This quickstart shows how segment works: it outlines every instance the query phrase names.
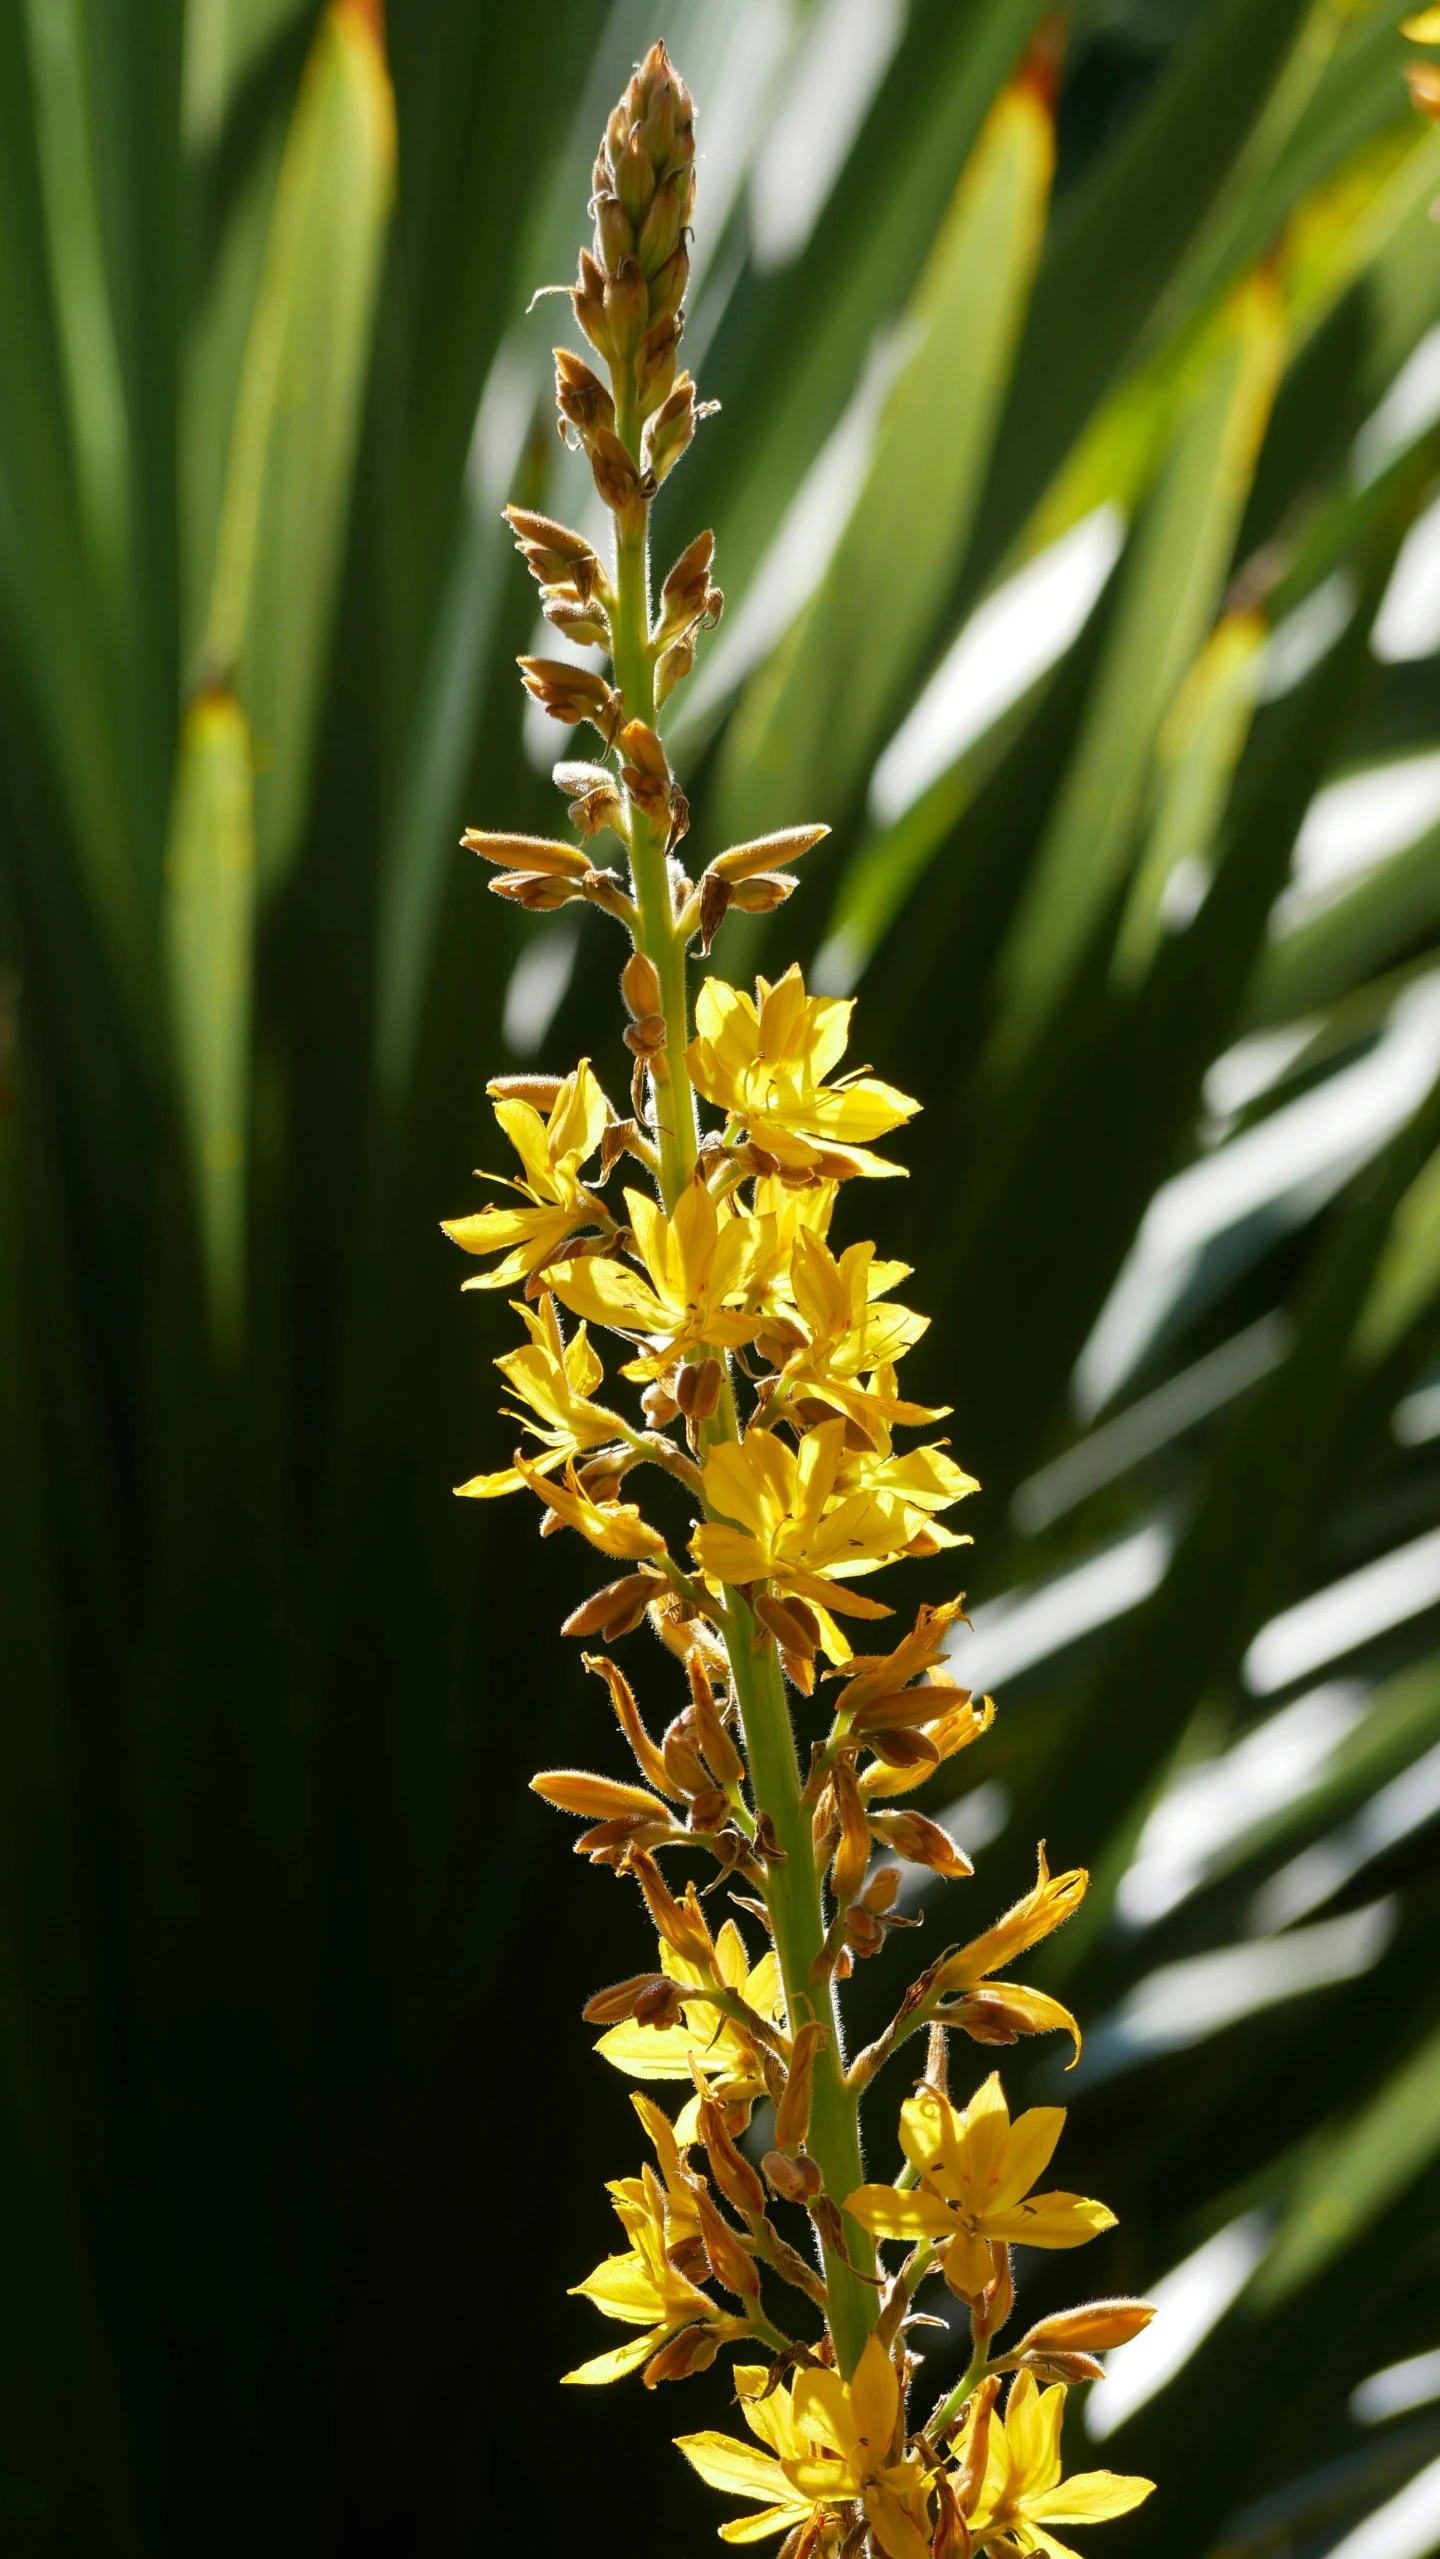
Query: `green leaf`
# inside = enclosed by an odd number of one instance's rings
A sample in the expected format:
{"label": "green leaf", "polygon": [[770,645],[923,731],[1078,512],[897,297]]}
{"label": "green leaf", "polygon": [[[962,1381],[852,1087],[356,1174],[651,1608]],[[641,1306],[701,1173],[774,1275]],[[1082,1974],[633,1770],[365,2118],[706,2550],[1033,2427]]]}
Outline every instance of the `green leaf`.
{"label": "green leaf", "polygon": [[302,820],[361,411],[379,262],[393,192],[395,137],[391,92],[376,21],[364,0],[332,0],[306,68],[289,135],[237,401],[205,642],[205,667],[236,688],[250,722],[257,768],[256,827],[262,888],[273,887],[290,863]]}
{"label": "green leaf", "polygon": [[738,840],[756,832],[761,813],[841,812],[862,780],[963,557],[1039,249],[1053,163],[1053,125],[1048,103],[1033,81],[1021,78],[1000,97],[967,166],[899,334],[906,359],[883,408],[867,478],[821,585],[773,661],[753,682],[729,732],[720,781],[722,832]]}
{"label": "green leaf", "polygon": [[1161,729],[1156,745],[1157,803],[1118,930],[1111,966],[1116,988],[1132,990],[1146,974],[1164,938],[1166,895],[1188,870],[1197,904],[1213,873],[1215,843],[1255,705],[1259,657],[1267,634],[1259,616],[1229,613],[1219,623],[1192,666]]}
{"label": "green leaf", "polygon": [[1158,739],[1190,660],[1201,644],[1223,584],[1278,375],[1283,346],[1283,319],[1273,286],[1257,275],[1231,302],[1207,348],[1160,477],[1121,574],[1115,622],[1079,743],[999,968],[1001,1015],[991,1052],[997,1068],[1013,1073],[1078,968],[1094,931],[1128,866]]}
{"label": "green leaf", "polygon": [[221,1349],[235,1352],[244,1318],[245,1203],[248,1184],[252,946],[256,872],[250,732],[235,696],[216,689],[198,696],[187,712],[180,746],[168,857],[165,941],[175,1050],[213,1328]]}
{"label": "green leaf", "polygon": [[1254,2284],[1254,2307],[1268,2310],[1309,2284],[1409,2186],[1440,2150],[1440,2033],[1431,2034],[1336,2135],[1321,2142],[1318,2157],[1301,2176],[1291,2206]]}

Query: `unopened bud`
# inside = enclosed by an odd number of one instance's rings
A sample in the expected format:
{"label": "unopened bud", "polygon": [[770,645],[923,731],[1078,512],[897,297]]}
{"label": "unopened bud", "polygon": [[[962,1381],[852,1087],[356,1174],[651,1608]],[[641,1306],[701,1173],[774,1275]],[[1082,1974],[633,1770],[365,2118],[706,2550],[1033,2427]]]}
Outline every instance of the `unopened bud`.
{"label": "unopened bud", "polygon": [[920,1864],[943,1876],[958,1878],[974,1873],[971,1862],[940,1825],[913,1810],[881,1811],[877,1809],[870,1812],[871,1827],[894,1852],[911,1863]]}
{"label": "unopened bud", "polygon": [[632,952],[621,974],[621,993],[632,1019],[657,1014],[662,1010],[662,992],[657,970],[648,956],[639,950]]}
{"label": "unopened bud", "polygon": [[666,314],[645,331],[635,352],[631,368],[637,391],[641,415],[647,417],[661,406],[674,388],[677,376],[680,323],[674,315]]}
{"label": "unopened bud", "polygon": [[662,1815],[668,1823],[667,1810],[646,1790],[582,1770],[551,1770],[539,1772],[530,1782],[531,1789],[556,1808],[593,1820],[636,1818],[650,1820]]}
{"label": "unopened bud", "polygon": [[1059,2351],[1101,2352],[1128,2342],[1147,2327],[1155,2315],[1155,2305],[1133,2297],[1109,2297],[1043,2318],[1025,2334],[1015,2352],[1031,2354],[1047,2354]]}
{"label": "unopened bud", "polygon": [[475,829],[466,829],[460,840],[463,848],[506,870],[527,874],[546,874],[577,882],[589,866],[587,857],[579,848],[562,842],[523,835],[489,833]]}
{"label": "unopened bud", "polygon": [[675,1391],[678,1407],[687,1419],[698,1421],[709,1419],[718,1407],[725,1374],[717,1360],[710,1358],[697,1365],[683,1364],[677,1373]]}
{"label": "unopened bud", "polygon": [[720,926],[731,904],[734,892],[730,884],[716,875],[713,868],[703,875],[700,886],[700,926],[703,951],[708,955]]}
{"label": "unopened bud", "polygon": [[711,1784],[711,1773],[705,1766],[695,1737],[693,1708],[686,1708],[668,1727],[662,1745],[662,1754],[671,1783],[685,1796],[697,1796],[709,1791]]}
{"label": "unopened bud", "polygon": [[652,2388],[662,2382],[684,2378],[708,2368],[715,2360],[721,2340],[716,2330],[708,2325],[697,2325],[680,2330],[672,2335],[643,2368],[645,2386]]}
{"label": "unopened bud", "polygon": [[793,2159],[773,2148],[764,2155],[762,2166],[765,2177],[772,2189],[782,2200],[804,2206],[820,2193],[823,2185],[823,2177],[816,2163],[803,2153]]}
{"label": "unopened bud", "polygon": [[886,1729],[866,1735],[869,1745],[879,1759],[894,1767],[907,1769],[939,1766],[940,1754],[937,1746],[924,1731],[913,1729]]}
{"label": "unopened bud", "polygon": [[805,1602],[793,1596],[781,1600],[772,1593],[758,1592],[753,1601],[754,1613],[761,1623],[782,1645],[786,1651],[800,1655],[813,1654],[818,1648],[820,1640],[819,1624]]}
{"label": "unopened bud", "polygon": [[761,2178],[748,2159],[738,2150],[729,2131],[722,2107],[708,2096],[701,2100],[699,2111],[700,2129],[716,2186],[737,2211],[747,2216],[759,2217],[765,2210],[765,2195]]}
{"label": "unopened bud", "polygon": [[488,1081],[486,1087],[487,1094],[497,1099],[517,1099],[525,1101],[546,1116],[551,1111],[563,1087],[564,1078],[539,1075],[496,1076]]}
{"label": "unopened bud", "polygon": [[641,1405],[647,1419],[654,1428],[663,1428],[675,1418],[679,1408],[673,1396],[660,1381],[654,1381],[642,1392]]}
{"label": "unopened bud", "polygon": [[759,2276],[754,2262],[706,2190],[702,2188],[696,2198],[701,2235],[713,2278],[728,2291],[753,2305],[758,2304],[760,2292]]}
{"label": "unopened bud", "polygon": [[563,422],[573,426],[582,441],[586,442],[601,428],[613,430],[615,425],[615,409],[612,395],[592,369],[568,349],[556,349],[556,402]]}
{"label": "unopened bud", "polygon": [[829,2029],[825,2024],[807,2020],[797,2028],[793,2042],[785,2093],[776,2111],[775,2142],[778,2151],[792,2157],[803,2150],[809,2130],[814,2055],[829,2041]]}
{"label": "unopened bud", "polygon": [[868,1862],[870,1846],[869,1825],[853,1772],[848,1763],[842,1759],[835,1766],[831,1779],[841,1828],[840,1842],[835,1854],[831,1882],[836,1901],[843,1910],[859,1893]]}
{"label": "unopened bud", "polygon": [[518,659],[526,689],[548,714],[570,727],[591,720],[609,745],[618,727],[623,708],[622,698],[594,672],[564,662],[529,656]]}
{"label": "unopened bud", "polygon": [[656,2028],[671,2025],[682,2017],[683,1988],[665,1974],[653,1973],[634,1976],[596,1992],[585,2004],[581,2015],[587,2023],[608,2025],[633,2019]]}
{"label": "unopened bud", "polygon": [[582,1637],[598,1635],[605,1641],[614,1641],[640,1624],[647,1607],[655,1595],[657,1584],[652,1577],[637,1574],[622,1577],[593,1594],[564,1621],[561,1631],[564,1635]]}
{"label": "unopened bud", "polygon": [[662,650],[656,663],[654,683],[656,709],[663,707],[678,683],[686,679],[693,671],[696,652],[696,635],[692,628]]}
{"label": "unopened bud", "polygon": [[625,1043],[637,1058],[643,1059],[656,1055],[666,1047],[667,1027],[663,1014],[653,1013],[643,1016],[626,1026],[623,1036]]}
{"label": "unopened bud", "polygon": [[732,894],[735,906],[746,913],[759,914],[771,912],[789,897],[797,885],[794,879],[784,874],[759,873],[734,886]]}

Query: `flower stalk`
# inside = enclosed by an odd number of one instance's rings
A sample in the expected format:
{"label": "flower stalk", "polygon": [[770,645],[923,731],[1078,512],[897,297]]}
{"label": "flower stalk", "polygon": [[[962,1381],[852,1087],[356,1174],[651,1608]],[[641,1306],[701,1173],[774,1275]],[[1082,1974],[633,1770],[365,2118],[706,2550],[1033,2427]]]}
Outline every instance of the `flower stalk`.
{"label": "flower stalk", "polygon": [[[904,1863],[960,1883],[971,1865],[943,1828],[904,1799],[987,1730],[995,1710],[956,1682],[948,1654],[964,1598],[922,1608],[889,1650],[858,1655],[851,1634],[892,1617],[869,1577],[966,1543],[942,1519],[975,1485],[936,1440],[895,1445],[943,1416],[900,1393],[897,1366],[926,1324],[890,1294],[906,1271],[830,1234],[852,1185],[902,1170],[878,1148],[918,1106],[865,1068],[841,1075],[851,1006],[809,995],[796,968],[749,996],[710,976],[690,1007],[689,951],[709,949],[730,911],[773,911],[821,824],[718,850],[696,882],[680,865],[690,815],[657,726],[721,608],[709,533],[697,535],[652,594],[650,504],[706,413],[679,361],[694,185],[693,105],[659,44],[608,119],[571,307],[609,381],[571,348],[556,354],[560,431],[586,458],[615,529],[608,559],[562,523],[507,509],[553,627],[610,666],[536,655],[520,660],[526,688],[559,723],[596,730],[604,760],[556,765],[576,841],[469,831],[464,843],[499,868],[495,891],[534,912],[581,900],[622,924],[633,945],[621,975],[631,1112],[617,1112],[592,1068],[492,1082],[497,1121],[521,1163],[511,1200],[450,1222],[446,1231],[485,1265],[466,1286],[509,1290],[528,1339],[498,1361],[531,1447],[458,1488],[469,1499],[528,1492],[542,1504],[542,1533],[573,1531],[620,1569],[567,1619],[564,1631],[612,1648],[647,1627],[657,1639],[671,1717],[659,1739],[612,1651],[588,1653],[641,1782],[594,1770],[541,1771],[536,1791],[586,1824],[578,1850],[638,1889],[656,1946],[649,1968],[598,1990],[585,2007],[604,2059],[627,2074],[654,2159],[610,2186],[627,2245],[575,2288],[631,2334],[565,2376],[592,2385],[640,2368],[649,2387],[705,2369],[732,2343],[765,2350],[732,2377],[759,2449],[710,2433],[678,2439],[701,2477],[766,2501],[726,2536],[784,2533],[783,2559],[971,2559],[984,2546],[1057,2552],[1051,2522],[1125,2511],[1149,2486],[1099,2473],[1063,2484],[1057,2442],[1065,2392],[1150,2314],[1143,2303],[1103,2303],[1043,2324],[995,2365],[990,2348],[1014,2307],[1014,2245],[1072,2248],[1112,2225],[1106,2206],[1065,2192],[1032,2193],[1058,2140],[1064,2110],[1036,2108],[1012,2124],[996,2072],[957,2110],[947,2094],[949,2037],[995,2044],[1078,2026],[1055,1999],[1001,1974],[1076,1908],[1086,1877],[1048,1870],[1005,1917],[923,1969],[880,2038],[847,2065],[839,1991],[899,1926]],[[904,2166],[890,2185],[865,2181],[860,2109],[885,2059],[923,2025],[931,2029],[927,2077],[899,2111]],[[938,2277],[969,2313],[973,2356],[924,2428],[910,2424],[923,2284]],[[647,1465],[667,1473],[693,1505],[683,1554],[633,1495]],[[691,1868],[698,1854],[760,1939],[707,1912]],[[768,2149],[748,2140],[760,2104],[774,2108]],[[591,1331],[621,1350],[614,1388]],[[645,2092],[668,2081],[682,2096],[673,2113]],[[610,1400],[621,1382],[640,1397],[638,1419]],[[802,1771],[795,1717],[815,1718]],[[608,836],[626,877],[593,849]]]}

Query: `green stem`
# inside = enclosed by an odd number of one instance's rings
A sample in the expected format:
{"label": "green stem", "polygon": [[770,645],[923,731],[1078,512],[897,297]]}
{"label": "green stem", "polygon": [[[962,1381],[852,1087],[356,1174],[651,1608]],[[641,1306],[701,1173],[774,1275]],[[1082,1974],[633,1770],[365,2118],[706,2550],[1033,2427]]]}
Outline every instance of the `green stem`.
{"label": "green stem", "polygon": [[[862,2182],[857,2095],[847,2087],[831,1981],[813,1977],[825,1936],[821,1888],[801,1788],[790,1716],[774,1646],[768,1639],[755,1651],[756,1622],[737,1595],[733,1595],[724,1628],[743,1725],[754,1804],[769,1815],[786,1861],[769,1869],[766,1892],[792,2032],[805,2019],[823,2015],[832,2027],[829,2042],[814,2061],[808,2150],[823,2174],[827,2194],[840,2203]],[[629,816],[629,845],[636,910],[635,946],[654,964],[660,985],[667,1046],[651,1061],[663,1204],[671,1210],[697,1166],[697,1133],[686,1055],[689,1037],[685,937],[677,925],[663,836],[632,801]],[[636,508],[618,517],[611,621],[614,676],[628,718],[655,724],[654,670],[650,636],[648,509]],[[875,2318],[879,2295],[863,2276],[874,2271],[875,2251],[869,2234],[847,2217],[844,2226],[846,2248],[858,2273],[835,2248],[824,2247],[829,2326],[840,2371],[853,2372]],[[705,1443],[740,1437],[729,1379],[718,1411],[704,1433]],[[639,436],[633,416],[621,407],[616,428],[638,461]]]}
{"label": "green stem", "polygon": [[[826,2192],[841,2203],[862,2182],[857,2103],[845,2083],[838,2019],[830,1983],[817,1986],[812,1975],[824,1942],[824,1921],[808,1813],[803,1806],[790,1717],[774,1647],[767,1638],[760,1653],[754,1650],[755,1621],[737,1594],[732,1594],[725,1633],[744,1729],[754,1800],[769,1814],[786,1861],[769,1868],[766,1891],[791,2030],[808,2018],[823,2017],[831,2026],[830,2042],[814,2059],[808,2150],[824,2176]],[[842,2375],[853,2371],[875,2319],[878,2295],[863,2276],[874,2269],[874,2247],[868,2233],[847,2216],[844,2227],[847,2252],[861,2272],[853,2272],[836,2250],[824,2248],[831,2336]]]}
{"label": "green stem", "polygon": [[988,2341],[983,2339],[976,2346],[969,2367],[956,2385],[937,2407],[928,2421],[926,2431],[933,2439],[953,2420],[984,2376],[988,2365]]}
{"label": "green stem", "polygon": [[[660,982],[667,1047],[651,1061],[663,1201],[671,1210],[694,1171],[697,1158],[695,1118],[684,1060],[688,1039],[685,939],[677,928],[664,837],[632,802],[629,845],[633,890],[637,910],[636,947],[653,962]],[[628,718],[655,725],[654,676],[649,624],[648,510],[638,510],[617,520],[612,636],[614,674]]]}

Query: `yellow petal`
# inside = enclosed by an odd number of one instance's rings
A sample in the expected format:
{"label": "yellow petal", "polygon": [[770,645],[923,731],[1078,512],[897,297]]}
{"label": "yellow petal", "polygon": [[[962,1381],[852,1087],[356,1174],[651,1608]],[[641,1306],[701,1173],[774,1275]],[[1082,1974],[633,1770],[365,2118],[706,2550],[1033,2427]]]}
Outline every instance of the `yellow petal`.
{"label": "yellow petal", "polygon": [[646,2335],[602,2354],[563,2374],[560,2378],[564,2384],[598,2385],[620,2378],[638,2368],[663,2341],[666,2333],[663,2326],[654,2328]]}
{"label": "yellow petal", "polygon": [[875,2237],[898,2239],[950,2236],[955,2228],[954,2215],[940,2198],[920,2188],[901,2192],[889,2186],[874,2184],[862,2186],[847,2197],[844,2209]]}
{"label": "yellow petal", "polygon": [[737,2439],[711,2430],[674,2439],[677,2447],[705,2482],[725,2493],[769,2501],[795,2502],[784,2473],[774,2458]]}
{"label": "yellow petal", "polygon": [[1412,41],[1425,44],[1440,44],[1440,7],[1430,7],[1400,22],[1399,34]]}
{"label": "yellow petal", "polygon": [[1048,2521],[1069,2524],[1113,2518],[1133,2510],[1152,2493],[1154,2483],[1140,2476],[1100,2471],[1076,2475],[1059,2483],[1029,2503],[1029,2512]]}
{"label": "yellow petal", "polygon": [[1116,2226],[1116,2216],[1102,2202],[1068,2193],[1056,2192],[985,2214],[985,2226],[994,2239],[1049,2248],[1067,2248],[1082,2245],[1094,2236]]}

